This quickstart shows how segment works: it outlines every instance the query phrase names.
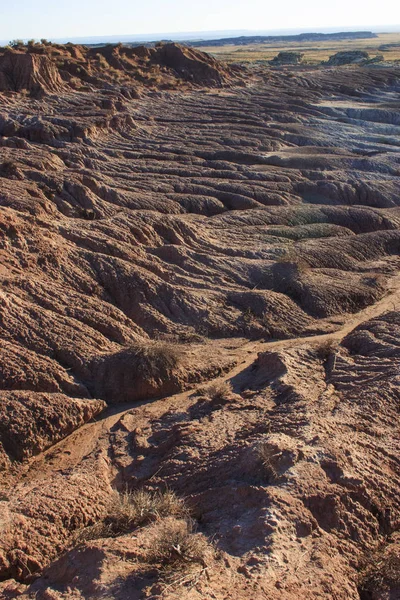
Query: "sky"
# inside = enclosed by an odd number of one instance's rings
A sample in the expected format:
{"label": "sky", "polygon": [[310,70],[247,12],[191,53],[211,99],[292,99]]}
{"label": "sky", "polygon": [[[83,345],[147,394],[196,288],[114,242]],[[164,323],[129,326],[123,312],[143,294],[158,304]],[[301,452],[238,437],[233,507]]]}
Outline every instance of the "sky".
{"label": "sky", "polygon": [[157,33],[235,30],[284,30],[293,29],[307,31],[329,28],[364,28],[368,26],[382,27],[400,24],[400,1],[394,0],[185,0],[0,0],[0,40],[40,38],[54,39],[114,35],[135,35]]}

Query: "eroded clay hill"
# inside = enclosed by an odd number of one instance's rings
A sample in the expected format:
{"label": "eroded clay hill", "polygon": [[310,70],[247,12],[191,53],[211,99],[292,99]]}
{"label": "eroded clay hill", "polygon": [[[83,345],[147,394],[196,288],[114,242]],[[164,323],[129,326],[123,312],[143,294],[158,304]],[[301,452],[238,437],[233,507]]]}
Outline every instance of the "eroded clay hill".
{"label": "eroded clay hill", "polygon": [[231,69],[196,50],[168,44],[150,48],[43,46],[5,50],[0,57],[0,478],[0,597],[50,599],[73,598],[266,598],[387,599],[399,591],[399,383],[400,121],[399,112],[400,70],[379,67],[346,67],[276,71]]}
{"label": "eroded clay hill", "polygon": [[40,97],[46,94],[68,89],[89,91],[93,88],[115,90],[116,83],[126,97],[137,96],[142,88],[168,89],[185,88],[185,81],[195,85],[220,86],[240,77],[241,69],[221,64],[210,56],[191,48],[172,43],[159,44],[154,48],[139,47],[130,48],[119,45],[113,45],[90,49],[84,46],[47,44],[18,45],[0,49],[0,91],[28,92],[33,96]]}

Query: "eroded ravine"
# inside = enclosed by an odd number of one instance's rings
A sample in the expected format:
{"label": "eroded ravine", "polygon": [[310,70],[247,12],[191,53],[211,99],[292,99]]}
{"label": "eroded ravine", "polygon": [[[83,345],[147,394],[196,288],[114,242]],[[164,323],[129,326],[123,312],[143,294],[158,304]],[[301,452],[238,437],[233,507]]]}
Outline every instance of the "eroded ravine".
{"label": "eroded ravine", "polygon": [[[53,73],[59,92],[42,96],[40,119],[34,117],[38,101],[10,93],[0,125],[2,227],[0,320],[1,334],[1,405],[6,426],[0,431],[5,532],[0,544],[1,578],[39,586],[26,593],[59,598],[90,598],[106,591],[124,599],[128,593],[108,565],[117,565],[128,579],[140,563],[136,539],[146,538],[146,526],[129,536],[73,547],[76,534],[104,520],[114,488],[170,488],[193,504],[201,533],[219,543],[225,567],[216,558],[206,568],[210,576],[188,591],[188,598],[297,598],[358,598],[355,560],[395,527],[398,462],[396,458],[397,330],[399,292],[398,130],[395,99],[399,78],[396,69],[308,69],[291,73],[256,69],[243,86],[244,72],[237,75],[211,61],[195,75],[211,74],[231,89],[181,88],[143,94],[92,87],[73,91]],[[159,377],[148,359],[142,376],[136,353],[150,350],[154,339],[171,348],[183,346],[183,366],[177,369],[173,358]],[[206,382],[232,382],[234,390],[218,401],[198,390]],[[255,451],[261,443],[275,463],[266,475]],[[127,68],[137,69],[137,56],[117,49]],[[167,69],[163,74],[171,85],[178,75]],[[131,592],[140,597],[140,572]],[[80,565],[83,554],[87,559],[85,575]]]}
{"label": "eroded ravine", "polygon": [[[171,410],[184,408],[190,397],[197,391],[195,386],[188,391],[168,397],[150,400],[128,406],[124,403],[112,405],[93,421],[86,424],[69,436],[49,449],[41,455],[31,460],[25,467],[25,471],[22,475],[22,487],[28,480],[30,484],[36,480],[45,479],[55,472],[73,468],[86,456],[96,451],[99,446],[107,446],[110,431],[126,412],[134,415],[145,410],[153,418]],[[292,349],[307,344],[316,345],[330,341],[338,342],[359,325],[392,310],[396,310],[400,305],[400,275],[396,275],[388,281],[388,287],[387,292],[381,300],[355,314],[347,315],[341,327],[332,333],[266,342],[262,341],[246,342],[234,351],[230,350],[230,357],[237,362],[236,366],[227,373],[210,382],[234,380],[239,392],[240,390],[240,376],[255,360],[260,352],[265,352],[277,350]]]}

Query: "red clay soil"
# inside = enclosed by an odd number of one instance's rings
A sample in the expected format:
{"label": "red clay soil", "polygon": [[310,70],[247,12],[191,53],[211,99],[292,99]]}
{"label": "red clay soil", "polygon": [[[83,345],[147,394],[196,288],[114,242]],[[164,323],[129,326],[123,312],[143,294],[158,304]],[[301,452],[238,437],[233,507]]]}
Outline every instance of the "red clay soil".
{"label": "red clay soil", "polygon": [[[0,51],[0,597],[43,600],[114,598],[295,600],[299,599],[386,600],[400,597],[399,549],[400,251],[398,165],[400,69],[375,66],[278,70],[231,68],[196,50],[170,43],[150,48],[37,45]],[[111,530],[109,524],[116,499],[137,516]],[[163,511],[148,506],[166,490],[185,500]]]}

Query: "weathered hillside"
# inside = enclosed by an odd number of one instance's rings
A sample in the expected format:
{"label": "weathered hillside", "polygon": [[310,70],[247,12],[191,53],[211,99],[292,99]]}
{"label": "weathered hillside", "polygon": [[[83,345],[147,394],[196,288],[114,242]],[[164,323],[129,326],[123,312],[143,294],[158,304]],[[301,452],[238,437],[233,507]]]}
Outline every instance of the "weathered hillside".
{"label": "weathered hillside", "polygon": [[[399,487],[399,362],[400,242],[399,69],[351,67],[294,70],[232,69],[196,50],[169,44],[149,48],[50,46],[5,50],[0,57],[0,464],[0,597],[45,600],[67,598],[243,598],[289,600],[296,598],[383,599],[400,588],[391,564],[398,559]],[[137,493],[134,517],[129,494],[116,501],[116,490]],[[176,497],[159,500],[164,489],[185,500],[187,510]],[[373,558],[378,548],[384,548],[381,564]]]}

